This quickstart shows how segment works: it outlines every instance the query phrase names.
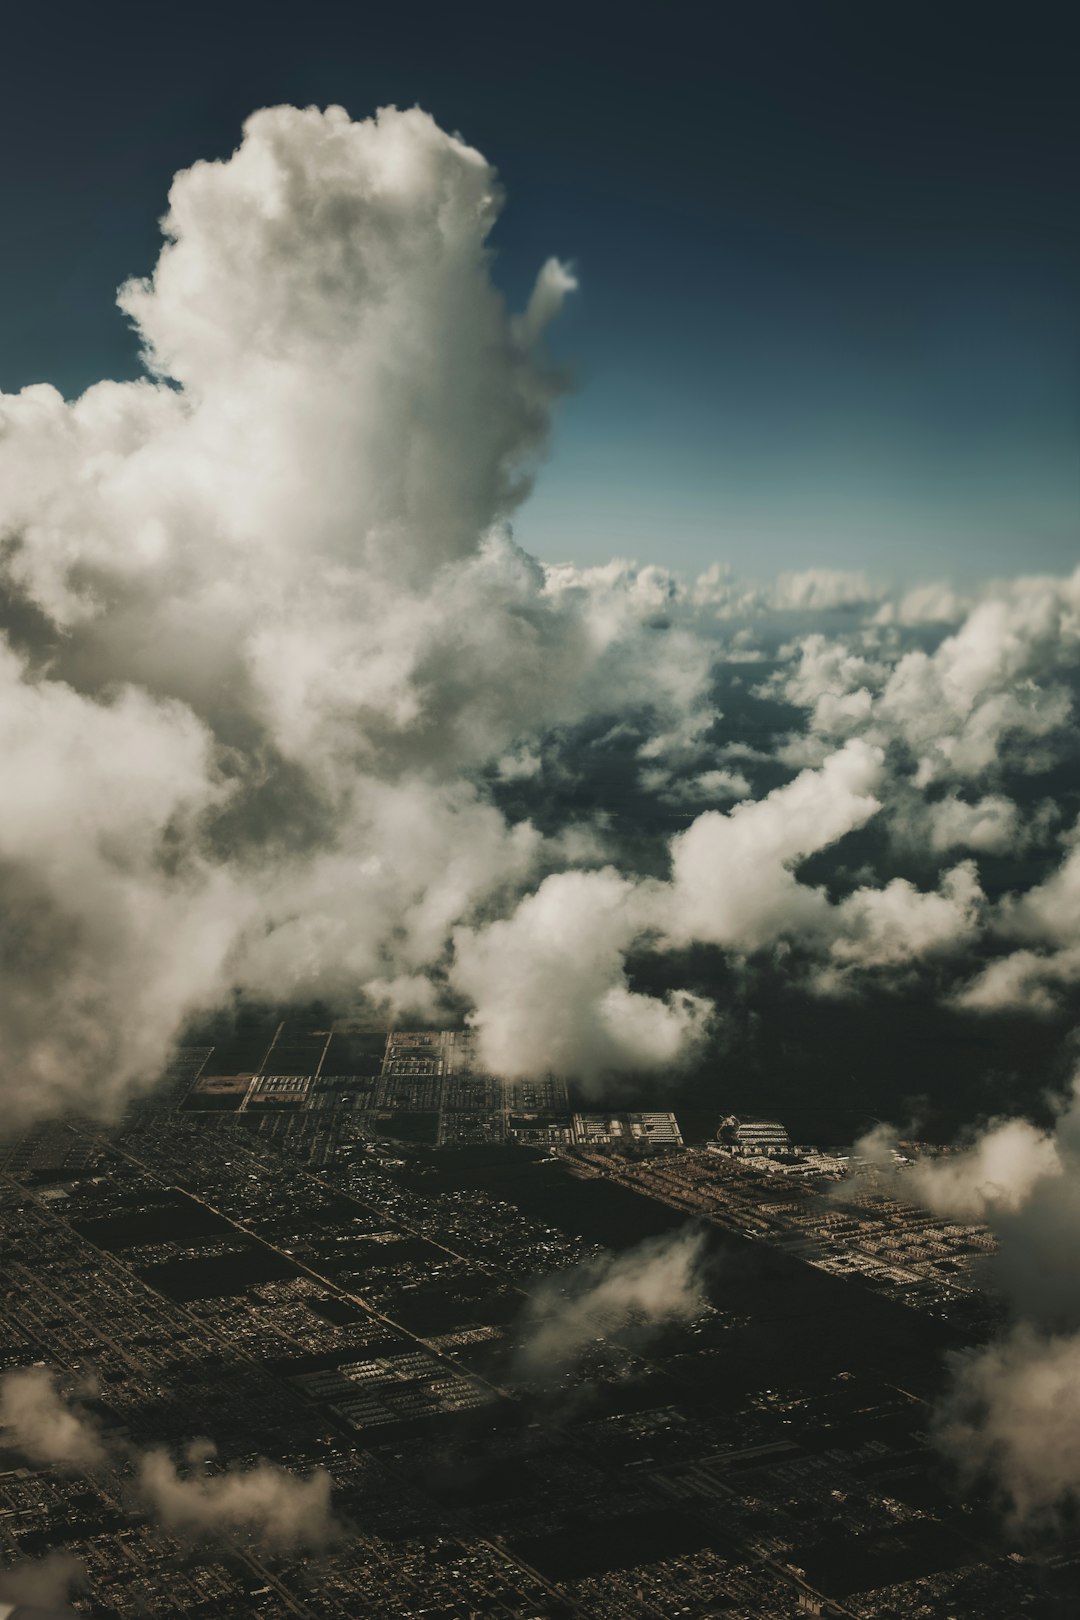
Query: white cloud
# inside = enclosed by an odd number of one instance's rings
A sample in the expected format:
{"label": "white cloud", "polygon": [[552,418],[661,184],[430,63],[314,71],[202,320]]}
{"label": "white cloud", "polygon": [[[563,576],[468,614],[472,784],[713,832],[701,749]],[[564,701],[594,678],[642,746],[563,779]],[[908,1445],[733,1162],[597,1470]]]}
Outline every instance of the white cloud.
{"label": "white cloud", "polygon": [[683,992],[662,1000],[630,990],[623,961],[632,944],[651,927],[659,886],[635,884],[607,867],[599,871],[553,874],[520,903],[512,916],[479,929],[462,928],[455,932],[452,983],[474,1003],[481,1061],[494,1073],[513,1076],[556,1071],[594,1081],[611,1072],[664,1070],[679,1065],[701,1040],[712,1008],[700,998]]}
{"label": "white cloud", "polygon": [[762,800],[740,803],[727,812],[706,811],[671,841],[671,881],[628,879],[614,870],[552,874],[505,919],[455,932],[451,983],[474,1004],[482,1059],[494,1072],[515,1075],[552,1069],[596,1079],[613,1070],[653,1070],[677,1066],[699,1043],[711,1009],[698,997],[683,993],[660,1000],[630,990],[625,960],[634,945],[664,946],[706,941],[746,954],[791,936],[821,947],[828,940],[838,967],[890,965],[953,947],[972,933],[980,894],[971,868],[962,865],[947,877],[938,894],[920,895],[899,880],[882,892],[864,891],[836,907],[823,890],[797,881],[796,864],[866,822],[880,807],[872,791],[881,776],[881,753],[855,740]]}
{"label": "white cloud", "polygon": [[151,1080],[160,1070],[179,1016],[219,999],[229,951],[252,906],[232,874],[206,858],[196,833],[202,819],[227,800],[227,791],[210,764],[210,740],[189,709],[127,688],[107,702],[88,702],[61,682],[31,680],[10,653],[0,649],[0,748],[5,760],[5,790],[0,799],[0,1063],[9,1122],[58,1108],[82,1075],[93,1075],[94,1093],[84,1100],[104,1112],[118,1105],[135,1075]]}
{"label": "white cloud", "polygon": [[833,908],[829,920],[835,936],[830,943],[828,961],[815,976],[814,984],[821,992],[832,993],[851,987],[853,975],[871,970],[894,970],[948,954],[972,942],[979,933],[984,900],[974,862],[963,862],[944,874],[936,891],[919,891],[906,879],[894,878],[882,888],[860,887]]}
{"label": "white cloud", "polygon": [[884,667],[840,641],[830,641],[824,634],[816,633],[807,636],[788,651],[798,656],[794,667],[785,666],[763,688],[763,694],[778,693],[789,702],[811,710],[810,731],[829,738],[841,737],[863,731],[867,726],[874,703],[873,688],[882,681]]}
{"label": "white cloud", "polygon": [[[0,652],[0,735],[8,786],[0,812],[0,1089],[13,1123],[75,1104],[108,1114],[155,1075],[185,1018],[240,989],[270,998],[312,993],[440,1014],[444,976],[470,997],[492,1062],[564,1065],[578,1073],[667,1066],[694,1048],[707,1014],[698,996],[641,997],[625,978],[626,951],[707,942],[743,955],[795,937],[819,960],[804,982],[820,989],[961,951],[990,923],[964,867],[921,889],[886,870],[838,905],[798,875],[798,865],[879,814],[930,847],[1006,854],[1028,833],[1008,796],[968,784],[1056,758],[1080,636],[1080,578],[1017,580],[964,603],[944,590],[897,600],[864,575],[811,568],[768,583],[740,582],[720,563],[690,585],[655,565],[542,566],[514,544],[507,526],[536,474],[565,375],[544,356],[544,334],[576,278],[548,259],[522,312],[509,312],[491,277],[487,238],[502,198],[492,166],[417,109],[352,122],[343,111],[280,107],[253,115],[237,153],[175,177],[158,266],[120,295],[142,336],[152,372],[139,383],[101,383],[70,404],[45,384],[0,399],[0,585],[13,608]],[[575,728],[592,727],[635,748],[640,782],[670,804],[743,803],[702,814],[674,844],[670,884],[584,870],[619,851],[577,820],[544,835],[494,808],[499,785],[572,781]],[[1071,877],[1064,872],[992,916],[1022,953],[967,987],[970,1006],[1017,994],[1036,1007],[1072,976]],[[771,656],[767,692],[805,708],[808,724],[783,745],[722,739],[711,684],[716,664]],[[738,760],[795,763],[801,774],[756,802]],[[849,630],[775,648],[775,625],[842,613]],[[561,905],[573,924],[560,968],[550,945]],[[541,983],[566,1006],[557,1019],[534,1010]]]}
{"label": "white cloud", "polygon": [[1054,683],[1053,676],[1077,656],[1079,573],[1068,580],[1025,580],[974,607],[957,631],[930,654],[917,650],[905,654],[887,679],[876,713],[919,756],[921,780],[949,777],[978,778],[1007,757],[1017,770],[1037,768],[1047,756],[1039,743],[1067,722],[1072,702],[1066,689]]}
{"label": "white cloud", "polygon": [[81,1473],[116,1466],[130,1459],[136,1464],[136,1491],[166,1530],[179,1535],[204,1537],[248,1534],[269,1548],[280,1549],[299,1544],[323,1546],[339,1532],[330,1505],[332,1482],[326,1471],[318,1468],[304,1479],[263,1459],[245,1469],[220,1469],[213,1463],[214,1447],[207,1441],[196,1442],[187,1453],[183,1473],[160,1447],[140,1452],[118,1436],[107,1442],[98,1424],[76,1400],[62,1395],[54,1372],[38,1366],[7,1372],[0,1380],[0,1427],[8,1443],[37,1464]]}
{"label": "white cloud", "polygon": [[1001,854],[1017,851],[1023,843],[1017,806],[1001,794],[985,795],[973,803],[962,801],[954,793],[927,806],[925,816],[930,850],[941,854],[959,846],[981,852]]}
{"label": "white cloud", "polygon": [[721,768],[714,768],[671,783],[666,773],[662,774],[659,784],[663,790],[663,796],[671,802],[698,804],[705,802],[750,798],[752,790],[750,782],[742,772]]}
{"label": "white cloud", "polygon": [[841,608],[861,607],[878,601],[886,594],[882,584],[872,582],[864,572],[819,568],[781,573],[776,580],[771,593],[771,605],[778,610],[824,612]]}
{"label": "white cloud", "polygon": [[1009,941],[1020,942],[1020,948],[994,961],[955,995],[957,1006],[976,1012],[1025,1011],[1039,1013],[1054,1011],[1060,1003],[1061,992],[1080,982],[1080,823],[1068,835],[1066,853],[1059,867],[1043,881],[1024,892],[1005,897],[994,916],[996,932]]}
{"label": "white cloud", "polygon": [[521,1327],[520,1365],[531,1378],[553,1377],[585,1352],[619,1333],[639,1342],[668,1324],[692,1319],[706,1304],[704,1276],[705,1250],[703,1233],[686,1227],[674,1233],[646,1241],[618,1256],[610,1255],[546,1277],[533,1289]]}
{"label": "white cloud", "polygon": [[248,1535],[275,1552],[302,1545],[319,1549],[340,1533],[330,1507],[332,1482],[325,1470],[317,1469],[304,1478],[263,1460],[246,1469],[215,1470],[211,1448],[198,1444],[190,1449],[183,1473],[164,1450],[149,1450],[140,1459],[137,1481],[139,1491],[164,1529],[183,1537],[212,1538]]}
{"label": "white cloud", "polygon": [[73,1555],[57,1550],[43,1556],[7,1567],[0,1574],[0,1604],[25,1605],[42,1610],[68,1610],[71,1587],[82,1585],[85,1579],[85,1566]]}
{"label": "white cloud", "polygon": [[970,608],[970,602],[945,581],[913,587],[898,598],[884,602],[875,616],[875,622],[884,625],[900,624],[905,626],[958,623]]}
{"label": "white cloud", "polygon": [[35,1366],[6,1373],[0,1380],[0,1425],[8,1442],[35,1463],[67,1470],[81,1471],[99,1468],[107,1461],[108,1454],[98,1425],[81,1407],[72,1404],[61,1395],[54,1375],[47,1368]]}
{"label": "white cloud", "polygon": [[870,819],[881,808],[873,793],[881,777],[881,754],[855,740],[826,759],[819,771],[807,770],[760,801],[740,803],[727,813],[707,811],[672,842],[673,879],[665,910],[665,924],[671,939],[706,941],[745,951],[755,950],[788,932],[811,931],[822,925],[829,905],[823,890],[798,883],[792,869],[800,859],[825,848]]}
{"label": "white cloud", "polygon": [[987,1475],[1007,1500],[1016,1519],[1025,1521],[1052,1513],[1080,1494],[1080,1335],[1046,1336],[1022,1325],[987,1348],[953,1360],[954,1377],[949,1396],[937,1414],[935,1432],[939,1444],[955,1459],[968,1483]]}
{"label": "white cloud", "polygon": [[651,707],[671,727],[701,705],[711,653],[688,633],[649,628],[661,587],[648,572],[623,571],[585,584],[542,570],[500,527],[527,491],[563,378],[545,362],[539,345],[574,277],[548,260],[522,317],[509,315],[490,277],[486,238],[501,198],[486,160],[414,110],[354,123],[340,110],[274,108],[254,115],[229,161],[198,164],[174,181],[157,270],[121,293],[160,381],[98,385],[70,406],[45,385],[0,398],[0,519],[6,587],[41,616],[26,666],[0,648],[0,729],[10,790],[0,811],[0,881],[8,971],[0,1011],[0,1064],[9,1116],[29,1118],[66,1102],[107,1112],[156,1074],[184,1017],[241,987],[272,997],[303,991],[434,1001],[425,977],[443,961],[452,928],[568,855],[569,842],[508,825],[468,780],[475,766],[502,759],[531,770],[537,734],[608,708]]}
{"label": "white cloud", "polygon": [[898,1182],[903,1196],[949,1218],[986,1221],[998,1242],[992,1274],[1015,1319],[1000,1338],[953,1358],[951,1385],[937,1411],[934,1429],[939,1443],[969,1480],[986,1475],[1009,1501],[1014,1516],[1022,1521],[1055,1510],[1080,1491],[1080,1169],[1080,1083],[1060,1101],[1052,1130],[1040,1130],[1025,1119],[995,1119],[956,1152],[915,1160]]}
{"label": "white cloud", "polygon": [[1015,1211],[1025,1204],[1037,1182],[1048,1176],[1060,1176],[1063,1168],[1054,1137],[1022,1119],[998,1120],[980,1134],[971,1145],[957,1152],[916,1161],[905,1176],[904,1189],[936,1213],[960,1219],[982,1219],[995,1210]]}
{"label": "white cloud", "polygon": [[1059,1009],[1062,991],[1080,982],[1080,946],[1044,954],[1029,950],[1019,950],[992,962],[953,995],[953,1002],[961,1010],[982,1013],[1020,1011],[1035,1014],[1051,1014]]}
{"label": "white cloud", "polygon": [[987,1222],[1000,1244],[994,1261],[998,1284],[1020,1315],[1047,1327],[1080,1320],[1080,1273],[1074,1260],[1080,1236],[1080,1094],[1076,1083],[1058,1103],[1052,1129],[1042,1129],[1023,1118],[994,1118],[949,1153],[916,1159],[902,1176],[903,1195],[946,1217]]}
{"label": "white cloud", "polygon": [[1080,632],[1080,575],[1064,579],[1030,578],[997,587],[965,611],[956,630],[929,652],[923,646],[907,647],[888,626],[911,621],[908,613],[878,612],[879,630],[859,625],[851,635],[832,639],[820,633],[808,634],[795,647],[799,659],[793,668],[780,667],[767,689],[810,710],[809,732],[830,740],[857,734],[884,747],[900,745],[916,762],[915,782],[922,788],[936,781],[978,780],[1005,764],[1018,771],[1039,770],[1054,757],[1049,742],[1069,720],[1073,698],[1061,675],[1077,661]]}

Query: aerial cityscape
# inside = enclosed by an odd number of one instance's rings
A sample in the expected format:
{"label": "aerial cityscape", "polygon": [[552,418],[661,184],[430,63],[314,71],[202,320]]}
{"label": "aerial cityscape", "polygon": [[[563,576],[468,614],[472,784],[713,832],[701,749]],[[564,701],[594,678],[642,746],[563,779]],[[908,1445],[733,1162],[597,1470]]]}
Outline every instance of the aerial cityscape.
{"label": "aerial cityscape", "polygon": [[0,1398],[0,1620],[1076,1620],[1080,1612],[1080,416],[1080,13],[1075,6],[813,0],[510,12],[494,6],[103,2],[8,9],[0,106]]}
{"label": "aerial cityscape", "polygon": [[[676,1111],[578,1112],[561,1081],[505,1085],[477,1071],[469,1030],[340,1029],[269,1017],[236,1028],[229,1045],[182,1049],[163,1084],[114,1127],[76,1121],[34,1125],[6,1148],[3,1164],[3,1369],[37,1381],[33,1418],[4,1404],[3,1543],[7,1559],[36,1558],[73,1584],[92,1614],[554,1616],[1002,1615],[1063,1613],[1080,1565],[1080,1539],[1049,1530],[1008,1547],[988,1498],[960,1499],[928,1433],[947,1355],[993,1334],[1004,1309],[988,1268],[997,1244],[985,1223],[939,1216],[905,1194],[918,1164],[951,1158],[915,1142],[880,1157],[792,1143],[780,1122],[719,1118],[713,1139],[684,1144]],[[226,1482],[261,1478],[261,1495],[229,1498]]]}

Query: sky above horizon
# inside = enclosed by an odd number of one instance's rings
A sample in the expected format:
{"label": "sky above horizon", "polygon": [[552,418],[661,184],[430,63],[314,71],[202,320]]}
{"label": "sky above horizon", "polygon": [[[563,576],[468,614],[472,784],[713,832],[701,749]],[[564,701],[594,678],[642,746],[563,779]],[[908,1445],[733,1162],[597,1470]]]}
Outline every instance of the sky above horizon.
{"label": "sky above horizon", "polygon": [[[565,1074],[601,1101],[615,1085],[694,1085],[701,1103],[728,1112],[734,1084],[757,1112],[761,1074],[878,1124],[877,1157],[920,1119],[967,1123],[966,1145],[917,1191],[925,1207],[999,1232],[1012,1319],[952,1385],[984,1415],[952,1448],[961,1462],[992,1463],[1021,1515],[1080,1497],[1080,1308],[1073,1273],[1042,1262],[1079,1251],[1080,623],[1074,64],[1063,13],[1026,9],[1022,33],[976,10],[773,5],[657,14],[647,27],[585,8],[510,36],[505,12],[372,14],[314,3],[301,14],[240,5],[22,18],[0,98],[0,180],[12,249],[0,259],[0,1093],[8,1130],[75,1112],[112,1122],[159,1078],[192,1020],[246,1006],[299,1006],[474,1029],[478,1072],[510,1080]],[[1003,1457],[998,1437],[1021,1428],[1031,1455]]]}
{"label": "sky above horizon", "polygon": [[422,106],[497,166],[509,200],[493,234],[496,280],[516,307],[548,253],[572,262],[580,281],[550,340],[577,378],[557,415],[551,457],[515,525],[519,540],[543,559],[592,563],[620,554],[694,573],[720,560],[749,577],[814,566],[855,568],[898,581],[1068,570],[1080,541],[1080,237],[1074,200],[1080,128],[1073,86],[1076,19],[1064,6],[1034,6],[1018,21],[991,8],[772,4],[632,18],[589,5],[525,31],[496,8],[472,7],[465,18],[432,7],[390,15],[316,2],[297,31],[294,11],[243,3],[154,17],[123,3],[91,16],[22,15],[10,31],[0,107],[0,182],[10,249],[0,265],[0,389],[48,380],[72,397],[99,378],[139,375],[138,341],[113,302],[120,282],[153,269],[168,186],[176,170],[235,150],[244,117],[263,104],[342,104],[357,119],[388,103]]}

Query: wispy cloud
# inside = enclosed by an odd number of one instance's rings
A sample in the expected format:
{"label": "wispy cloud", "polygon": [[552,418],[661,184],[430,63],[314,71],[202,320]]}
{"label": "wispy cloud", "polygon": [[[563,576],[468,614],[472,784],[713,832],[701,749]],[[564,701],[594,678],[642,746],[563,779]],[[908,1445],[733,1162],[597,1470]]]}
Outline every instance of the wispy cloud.
{"label": "wispy cloud", "polygon": [[300,1545],[323,1547],[341,1532],[331,1507],[332,1480],[323,1468],[303,1477],[263,1459],[246,1468],[220,1468],[211,1441],[195,1441],[178,1461],[162,1448],[138,1449],[117,1433],[107,1438],[80,1398],[91,1392],[82,1385],[66,1394],[55,1374],[44,1366],[12,1371],[0,1377],[0,1427],[6,1440],[33,1463],[72,1472],[92,1472],[133,1463],[135,1496],[171,1534],[194,1539],[247,1536],[274,1551]]}
{"label": "wispy cloud", "polygon": [[526,1376],[543,1381],[557,1377],[585,1353],[618,1338],[623,1344],[641,1345],[667,1325],[692,1319],[706,1305],[706,1261],[704,1232],[690,1227],[644,1242],[619,1255],[608,1255],[544,1277],[534,1288],[520,1326],[519,1366]]}

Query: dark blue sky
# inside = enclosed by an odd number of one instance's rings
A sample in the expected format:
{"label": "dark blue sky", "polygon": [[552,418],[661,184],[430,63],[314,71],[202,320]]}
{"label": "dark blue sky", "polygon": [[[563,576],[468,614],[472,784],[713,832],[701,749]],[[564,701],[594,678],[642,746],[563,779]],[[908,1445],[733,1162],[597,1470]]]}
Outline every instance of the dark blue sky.
{"label": "dark blue sky", "polygon": [[73,394],[101,376],[133,376],[137,348],[112,302],[120,280],[153,267],[167,188],[175,169],[233,149],[246,113],[272,101],[343,103],[357,117],[384,103],[420,104],[487,154],[503,174],[510,201],[496,234],[499,278],[515,300],[549,252],[575,260],[583,283],[557,339],[578,366],[579,390],[562,412],[553,458],[518,526],[521,540],[544,556],[599,560],[616,553],[692,568],[727,559],[742,574],[816,565],[864,567],[884,576],[971,575],[1071,566],[1080,554],[1080,113],[1075,81],[1080,29],[1075,5],[849,4],[792,0],[633,10],[622,6],[531,7],[229,3],[8,9],[0,84],[0,387],[47,379]]}

